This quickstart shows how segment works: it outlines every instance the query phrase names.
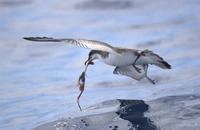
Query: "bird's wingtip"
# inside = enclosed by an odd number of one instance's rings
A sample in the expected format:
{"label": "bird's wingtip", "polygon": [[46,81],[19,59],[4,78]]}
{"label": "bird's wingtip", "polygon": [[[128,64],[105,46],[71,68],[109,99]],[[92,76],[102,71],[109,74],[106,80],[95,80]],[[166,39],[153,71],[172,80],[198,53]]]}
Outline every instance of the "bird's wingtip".
{"label": "bird's wingtip", "polygon": [[24,37],[22,38],[26,40],[30,40],[34,37]]}

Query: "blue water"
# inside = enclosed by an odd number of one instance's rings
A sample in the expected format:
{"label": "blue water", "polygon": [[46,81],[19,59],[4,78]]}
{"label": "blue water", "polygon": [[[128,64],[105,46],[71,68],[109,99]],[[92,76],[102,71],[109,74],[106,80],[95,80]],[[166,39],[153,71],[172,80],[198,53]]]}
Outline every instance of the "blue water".
{"label": "blue water", "polygon": [[67,1],[61,0],[55,1],[51,0],[47,1],[31,0],[1,0],[0,5],[0,94],[0,129],[19,130],[31,129],[41,124],[61,118],[66,117],[73,117],[91,114],[90,111],[80,112],[76,103],[76,98],[79,92],[76,85],[78,77],[81,73],[84,67],[83,63],[87,58],[89,50],[80,48],[66,43],[37,43],[26,41],[22,37],[29,36],[44,36],[93,39],[106,42],[114,46],[119,46],[136,48],[142,50],[147,48],[157,53],[172,65],[172,70],[163,70],[153,66],[149,67],[148,75],[152,78],[156,80],[156,85],[152,85],[145,79],[138,82],[127,77],[114,75],[112,73],[114,68],[95,60],[95,66],[89,66],[87,73],[85,91],[81,98],[80,103],[84,109],[92,105],[103,101],[117,99],[140,99],[148,101],[162,97],[174,95],[182,95],[187,94],[196,95],[200,95],[200,68],[200,0],[175,0],[161,1],[157,0],[151,1],[144,0],[124,1],[110,1],[102,0],[97,2],[93,0],[85,0]]}

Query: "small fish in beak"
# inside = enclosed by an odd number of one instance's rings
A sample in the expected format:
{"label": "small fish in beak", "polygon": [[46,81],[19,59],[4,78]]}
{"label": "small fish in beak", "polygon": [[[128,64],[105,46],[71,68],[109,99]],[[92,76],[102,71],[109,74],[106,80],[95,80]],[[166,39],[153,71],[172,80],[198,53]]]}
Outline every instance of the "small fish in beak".
{"label": "small fish in beak", "polygon": [[90,65],[94,65],[93,59],[92,61],[91,58],[87,58],[89,59],[83,64],[88,65],[86,64]]}
{"label": "small fish in beak", "polygon": [[89,65],[93,65],[94,63],[93,64],[92,60],[88,59],[85,63],[85,68],[81,75],[79,76],[77,85],[79,88],[80,93],[77,98],[77,103],[80,110],[81,112],[82,110],[82,109],[79,102],[81,96],[84,90],[85,84],[85,77],[87,69]]}
{"label": "small fish in beak", "polygon": [[83,73],[79,76],[78,83],[77,82],[79,89],[80,93],[77,98],[77,103],[80,110],[81,111],[82,111],[81,107],[79,103],[79,100],[84,90],[85,82],[85,72],[81,72]]}

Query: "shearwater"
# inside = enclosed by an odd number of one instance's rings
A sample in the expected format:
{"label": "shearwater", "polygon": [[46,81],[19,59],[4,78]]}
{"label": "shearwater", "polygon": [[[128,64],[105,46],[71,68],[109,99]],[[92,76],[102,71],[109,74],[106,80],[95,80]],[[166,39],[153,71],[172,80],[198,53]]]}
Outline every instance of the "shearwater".
{"label": "shearwater", "polygon": [[126,48],[118,47],[114,47],[106,43],[94,40],[81,39],[61,38],[58,39],[50,37],[24,37],[24,39],[32,41],[41,42],[65,42],[73,44],[83,48],[92,49],[89,53],[87,61],[84,63],[92,63],[93,60],[98,59],[104,63],[108,65],[114,66],[116,67],[113,72],[113,74],[119,74],[127,76],[137,80],[140,80],[146,77],[151,83],[155,84],[154,80],[153,80],[147,76],[147,72],[148,66],[149,64],[154,65],[160,68],[165,69],[171,69],[171,65],[167,63],[164,59],[157,54],[152,51],[147,49],[142,51],[141,50]]}

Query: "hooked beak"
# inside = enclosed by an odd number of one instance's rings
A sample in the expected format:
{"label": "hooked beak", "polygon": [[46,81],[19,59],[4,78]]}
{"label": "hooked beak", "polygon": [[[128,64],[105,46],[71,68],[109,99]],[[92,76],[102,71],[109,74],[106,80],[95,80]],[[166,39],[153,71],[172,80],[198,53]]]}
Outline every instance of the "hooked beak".
{"label": "hooked beak", "polygon": [[93,61],[89,56],[88,60],[83,64],[87,65],[86,64],[90,65],[94,65],[94,62]]}

